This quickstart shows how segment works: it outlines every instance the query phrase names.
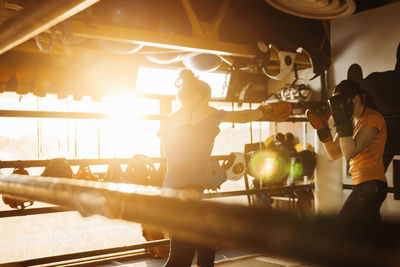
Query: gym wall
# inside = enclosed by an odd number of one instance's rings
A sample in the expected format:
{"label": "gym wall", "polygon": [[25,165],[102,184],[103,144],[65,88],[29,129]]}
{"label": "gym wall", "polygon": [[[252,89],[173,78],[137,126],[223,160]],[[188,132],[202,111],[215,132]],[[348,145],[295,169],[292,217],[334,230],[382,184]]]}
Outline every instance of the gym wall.
{"label": "gym wall", "polygon": [[[345,18],[337,19],[331,21],[331,50],[332,64],[328,74],[328,88],[330,93],[333,89],[334,85],[347,78],[347,72],[349,67],[353,64],[359,64],[362,69],[364,80],[370,73],[379,72],[393,71],[396,64],[396,52],[400,42],[400,2],[382,7],[359,13]],[[400,219],[400,201],[396,201],[393,194],[389,194],[381,210],[382,217],[387,219],[391,218],[396,219]],[[389,187],[393,187],[392,162],[386,173]],[[351,182],[350,178],[343,174],[343,183],[350,184]],[[344,190],[343,201],[350,191]]]}

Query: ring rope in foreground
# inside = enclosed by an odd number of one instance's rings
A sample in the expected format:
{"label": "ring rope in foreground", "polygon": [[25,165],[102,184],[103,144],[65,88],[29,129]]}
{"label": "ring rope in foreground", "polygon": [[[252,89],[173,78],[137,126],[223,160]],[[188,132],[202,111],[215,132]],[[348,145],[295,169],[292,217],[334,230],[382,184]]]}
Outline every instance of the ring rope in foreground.
{"label": "ring rope in foreground", "polygon": [[160,195],[160,191],[156,188],[132,185],[76,180],[60,178],[14,175],[12,176],[0,176],[0,193],[58,205],[78,211],[84,216],[98,214],[109,218],[144,223],[172,231],[176,235],[184,239],[203,244],[210,244],[296,259],[328,266],[332,265],[341,266],[345,265],[368,266],[392,266],[400,260],[400,255],[397,251],[400,247],[400,230],[398,226],[385,223],[381,233],[385,240],[384,246],[370,242],[358,242],[349,238],[335,230],[333,217],[301,218],[293,214],[265,208],[195,200],[188,198],[183,198],[182,192],[171,190],[168,197]]}
{"label": "ring rope in foreground", "polygon": [[[300,185],[286,186],[270,188],[260,188],[245,190],[226,191],[218,192],[208,192],[203,195],[203,199],[211,199],[229,197],[235,197],[266,194],[280,194],[293,195],[297,191],[306,190],[310,190],[314,189],[314,184],[309,184],[305,185]],[[62,206],[49,206],[51,207],[29,208],[24,209],[4,210],[0,211],[0,218],[16,217],[21,216],[35,215],[53,213],[61,212],[65,212],[76,211]]]}

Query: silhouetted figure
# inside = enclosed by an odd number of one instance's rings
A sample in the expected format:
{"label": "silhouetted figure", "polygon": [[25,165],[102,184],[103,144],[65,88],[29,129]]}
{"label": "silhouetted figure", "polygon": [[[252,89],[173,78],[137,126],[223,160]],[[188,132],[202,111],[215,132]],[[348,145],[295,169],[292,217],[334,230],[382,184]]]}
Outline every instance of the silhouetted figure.
{"label": "silhouetted figure", "polygon": [[400,154],[400,129],[400,106],[399,102],[400,96],[400,43],[397,49],[397,61],[394,70],[382,72],[374,72],[369,74],[364,80],[361,67],[357,64],[351,65],[348,70],[348,79],[358,82],[364,90],[370,94],[374,101],[377,108],[384,117],[387,125],[387,141],[383,158],[384,166],[386,171],[394,155]]}

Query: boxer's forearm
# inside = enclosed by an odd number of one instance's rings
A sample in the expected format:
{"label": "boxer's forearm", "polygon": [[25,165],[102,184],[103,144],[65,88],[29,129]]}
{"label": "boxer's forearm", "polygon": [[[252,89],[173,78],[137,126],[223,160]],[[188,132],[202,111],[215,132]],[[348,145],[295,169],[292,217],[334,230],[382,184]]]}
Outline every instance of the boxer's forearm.
{"label": "boxer's forearm", "polygon": [[263,118],[263,113],[260,109],[256,109],[252,110],[248,109],[248,110],[237,111],[233,111],[227,112],[227,113],[223,120],[225,122],[245,123],[247,122],[259,120]]}
{"label": "boxer's forearm", "polygon": [[355,140],[350,136],[346,137],[340,137],[340,145],[343,156],[348,160],[349,160],[356,156],[357,154],[357,149]]}
{"label": "boxer's forearm", "polygon": [[323,143],[325,150],[332,161],[340,158],[342,155],[342,151],[340,145],[338,136],[336,134],[336,138],[335,136],[334,141],[331,141]]}

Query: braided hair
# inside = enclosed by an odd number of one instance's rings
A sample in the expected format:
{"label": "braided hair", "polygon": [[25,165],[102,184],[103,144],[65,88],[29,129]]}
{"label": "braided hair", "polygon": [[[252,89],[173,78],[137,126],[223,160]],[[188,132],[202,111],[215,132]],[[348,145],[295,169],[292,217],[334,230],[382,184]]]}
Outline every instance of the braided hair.
{"label": "braided hair", "polygon": [[211,88],[208,83],[197,78],[192,71],[188,69],[183,69],[180,73],[178,78],[175,83],[175,86],[179,89],[178,98],[183,102],[187,102],[194,98],[196,94],[200,95],[204,99],[211,99]]}

